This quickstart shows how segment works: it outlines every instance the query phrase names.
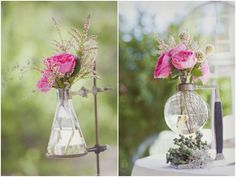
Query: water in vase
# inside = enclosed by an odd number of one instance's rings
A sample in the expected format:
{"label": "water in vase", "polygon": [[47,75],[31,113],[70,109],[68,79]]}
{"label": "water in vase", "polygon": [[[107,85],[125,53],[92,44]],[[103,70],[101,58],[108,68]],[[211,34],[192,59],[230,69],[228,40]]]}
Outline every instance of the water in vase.
{"label": "water in vase", "polygon": [[78,120],[73,107],[71,96],[69,90],[58,89],[58,102],[55,114],[50,137],[47,149],[47,155],[50,156],[64,157],[85,155],[87,152],[87,147],[82,133],[80,127]]}

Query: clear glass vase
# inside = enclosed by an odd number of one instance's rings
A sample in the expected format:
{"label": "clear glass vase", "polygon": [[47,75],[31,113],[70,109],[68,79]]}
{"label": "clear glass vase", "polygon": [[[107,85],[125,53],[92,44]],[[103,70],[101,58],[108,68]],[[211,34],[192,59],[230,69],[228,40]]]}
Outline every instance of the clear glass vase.
{"label": "clear glass vase", "polygon": [[87,154],[87,147],[81,130],[74,110],[70,93],[70,89],[58,89],[57,92],[58,97],[58,101],[55,114],[50,137],[47,149],[47,156],[56,157],[66,157],[81,156]]}
{"label": "clear glass vase", "polygon": [[165,114],[165,120],[169,128],[173,131],[180,134],[190,134],[194,133],[204,126],[208,119],[208,107],[206,102],[202,99],[200,95],[193,91],[180,91],[175,94],[169,98],[165,105],[164,116]]}
{"label": "clear glass vase", "polygon": [[[183,91],[179,91],[168,99],[165,105],[164,113],[165,117],[165,120],[169,128],[176,133],[182,134],[186,134],[185,135],[194,133],[204,126],[208,119],[208,107],[207,103],[203,100],[201,96],[194,91],[192,90],[185,90]],[[180,77],[180,84],[183,84],[192,85],[189,78],[187,77]]]}

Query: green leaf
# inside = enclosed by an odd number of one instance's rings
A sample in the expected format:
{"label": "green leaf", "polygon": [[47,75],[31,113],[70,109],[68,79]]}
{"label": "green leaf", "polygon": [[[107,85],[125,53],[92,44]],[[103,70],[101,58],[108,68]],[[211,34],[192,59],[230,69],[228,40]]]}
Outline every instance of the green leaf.
{"label": "green leaf", "polygon": [[79,72],[81,68],[80,59],[81,58],[77,57],[76,65],[75,66],[74,71],[71,76],[72,77],[76,76]]}
{"label": "green leaf", "polygon": [[195,67],[192,71],[192,75],[196,77],[199,77],[203,75],[202,71],[200,69],[196,68]]}
{"label": "green leaf", "polygon": [[183,73],[180,71],[175,69],[174,68],[171,72],[170,78],[172,79],[176,79]]}

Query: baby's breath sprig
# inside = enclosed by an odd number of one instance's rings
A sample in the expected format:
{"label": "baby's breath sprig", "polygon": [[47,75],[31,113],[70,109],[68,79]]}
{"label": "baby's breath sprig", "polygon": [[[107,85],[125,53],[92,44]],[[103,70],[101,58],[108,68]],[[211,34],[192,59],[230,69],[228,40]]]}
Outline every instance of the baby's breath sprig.
{"label": "baby's breath sprig", "polygon": [[90,21],[91,17],[89,14],[84,24],[83,29],[84,34],[87,34],[89,30],[90,26]]}
{"label": "baby's breath sprig", "polygon": [[157,48],[159,53],[162,53],[170,48],[168,44],[166,43],[165,42],[165,41],[157,37],[156,36]]}
{"label": "baby's breath sprig", "polygon": [[90,14],[85,21],[85,22],[83,26],[83,30],[81,31],[75,28],[72,29],[70,33],[72,37],[76,44],[75,47],[76,52],[80,60],[80,65],[81,69],[76,76],[77,77],[76,81],[77,80],[81,78],[94,77],[93,68],[95,60],[97,53],[97,36],[95,35],[89,35],[90,21],[91,17],[90,16]]}
{"label": "baby's breath sprig", "polygon": [[181,41],[182,42],[186,45],[188,45],[192,42],[192,38],[190,34],[186,31],[181,31],[183,32],[180,32],[178,36],[179,36],[179,38]]}
{"label": "baby's breath sprig", "polygon": [[176,46],[176,42],[173,36],[171,35],[170,35],[168,40],[169,46],[169,48],[172,48]]}
{"label": "baby's breath sprig", "polygon": [[61,33],[61,31],[57,22],[53,17],[52,19],[55,27],[60,40],[58,41],[59,40],[54,40],[53,39],[52,44],[54,48],[55,53],[67,53],[71,48],[73,44],[72,43],[71,39],[69,40],[67,40],[63,39],[63,37]]}

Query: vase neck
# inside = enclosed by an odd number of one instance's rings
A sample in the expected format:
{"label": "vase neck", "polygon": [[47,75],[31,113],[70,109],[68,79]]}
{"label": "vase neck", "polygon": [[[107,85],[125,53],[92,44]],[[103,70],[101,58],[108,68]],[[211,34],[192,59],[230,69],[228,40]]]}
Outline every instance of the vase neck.
{"label": "vase neck", "polygon": [[180,76],[179,79],[179,83],[182,84],[191,84],[192,83],[191,78],[191,76]]}
{"label": "vase neck", "polygon": [[70,89],[63,89],[59,88],[58,90],[57,88],[57,92],[58,100],[67,100],[72,99],[70,91]]}

